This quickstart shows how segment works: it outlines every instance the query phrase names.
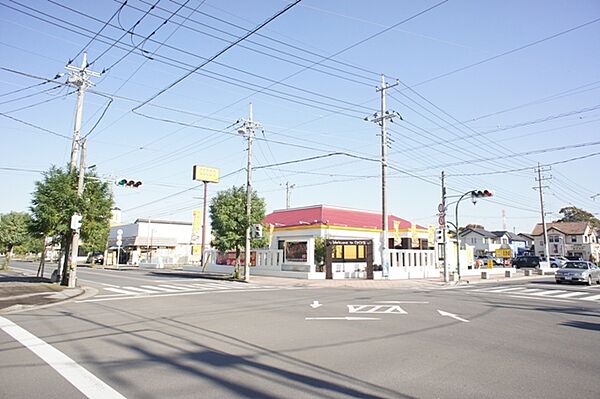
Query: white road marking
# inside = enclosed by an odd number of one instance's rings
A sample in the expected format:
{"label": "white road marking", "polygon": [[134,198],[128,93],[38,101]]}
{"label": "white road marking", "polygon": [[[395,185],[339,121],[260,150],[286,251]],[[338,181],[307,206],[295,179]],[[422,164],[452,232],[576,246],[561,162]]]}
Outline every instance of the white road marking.
{"label": "white road marking", "polygon": [[54,369],[70,383],[87,397],[100,399],[125,398],[125,397],[67,356],[52,346],[6,318],[0,317],[0,328],[40,358]]}
{"label": "white road marking", "polygon": [[561,290],[549,290],[541,292],[532,294],[530,295],[537,296],[550,296],[555,297],[555,294],[568,292],[567,291]]}
{"label": "white road marking", "polygon": [[450,317],[454,319],[459,321],[468,323],[470,321],[456,315],[445,311],[439,310],[437,310],[440,315],[443,316]]}
{"label": "white road marking", "polygon": [[591,295],[593,296],[578,298],[578,299],[587,301],[591,301],[600,300],[600,295]]}
{"label": "white road marking", "polygon": [[105,288],[105,290],[118,293],[120,294],[129,295],[134,295],[139,294],[134,292],[125,290],[119,288],[115,288],[109,287],[110,288]]}
{"label": "white road marking", "polygon": [[394,304],[429,304],[429,302],[427,301],[376,301],[375,303]]}
{"label": "white road marking", "polygon": [[375,313],[398,314],[409,314],[399,306],[395,305],[347,305],[349,313]]}
{"label": "white road marking", "polygon": [[305,320],[335,320],[356,321],[363,321],[380,320],[380,318],[370,317],[306,317]]}
{"label": "white road marking", "polygon": [[521,286],[517,287],[513,287],[496,289],[494,288],[482,290],[479,291],[492,292],[497,293],[502,292],[506,292],[520,290],[526,289],[525,287]]}
{"label": "white road marking", "polygon": [[180,286],[164,284],[160,284],[159,287],[169,288],[174,290],[177,291],[190,291],[194,290],[193,288]]}
{"label": "white road marking", "polygon": [[555,297],[558,298],[569,298],[577,296],[586,295],[587,293],[588,292],[584,292],[574,291],[576,292],[571,292],[563,294],[556,295]]}
{"label": "white road marking", "polygon": [[546,301],[565,302],[572,302],[571,300],[567,299],[559,299],[544,297],[537,297],[522,295],[508,295],[509,297],[516,298],[525,299],[542,300]]}
{"label": "white road marking", "polygon": [[[262,292],[279,290],[276,288],[258,288],[256,289],[241,290],[215,291],[193,291],[169,293],[158,293],[151,295],[135,293],[130,293],[126,296],[100,298],[97,296],[91,299],[75,301],[75,303],[98,302],[119,300],[142,299],[156,298],[178,296],[201,295],[207,294],[228,293]],[[292,288],[296,290],[301,288]]]}
{"label": "white road marking", "polygon": [[124,286],[123,289],[128,291],[132,291],[136,293],[140,293],[147,294],[155,293],[158,292],[154,290],[150,290],[138,287],[130,286]]}
{"label": "white road marking", "polygon": [[147,285],[143,285],[140,287],[150,289],[155,291],[166,292],[176,292],[176,290],[171,289],[157,286]]}
{"label": "white road marking", "polygon": [[321,304],[320,304],[318,300],[314,300],[312,304],[309,305],[314,309],[318,308],[319,307],[323,305]]}

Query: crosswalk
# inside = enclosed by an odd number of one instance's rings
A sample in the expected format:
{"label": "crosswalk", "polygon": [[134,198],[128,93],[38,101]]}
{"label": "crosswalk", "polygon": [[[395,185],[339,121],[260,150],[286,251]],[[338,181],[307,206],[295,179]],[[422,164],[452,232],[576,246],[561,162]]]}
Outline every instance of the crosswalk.
{"label": "crosswalk", "polygon": [[133,286],[129,285],[122,286],[109,284],[105,284],[99,289],[99,293],[92,298],[83,300],[78,302],[96,302],[114,300],[143,298],[151,296],[175,296],[201,294],[219,292],[240,292],[267,291],[289,289],[294,289],[297,287],[269,285],[239,282],[233,281],[218,281],[189,282],[175,282],[167,281],[154,284],[146,284]]}
{"label": "crosswalk", "polygon": [[556,300],[576,300],[592,302],[600,302],[600,290],[595,287],[591,287],[587,290],[568,290],[540,287],[533,288],[529,285],[507,285],[505,286],[498,286],[472,289],[470,292],[474,292],[496,294],[522,297],[522,296],[534,298]]}

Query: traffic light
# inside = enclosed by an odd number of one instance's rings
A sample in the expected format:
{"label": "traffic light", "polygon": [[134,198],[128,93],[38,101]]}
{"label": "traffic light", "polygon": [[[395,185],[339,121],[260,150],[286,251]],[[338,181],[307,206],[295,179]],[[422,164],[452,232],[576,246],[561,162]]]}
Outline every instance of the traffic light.
{"label": "traffic light", "polygon": [[257,239],[259,239],[263,237],[263,228],[262,224],[255,224],[251,226],[251,237]]}
{"label": "traffic light", "polygon": [[491,197],[493,196],[493,193],[491,191],[487,190],[473,190],[471,193],[471,198],[473,203],[475,204],[478,198]]}
{"label": "traffic light", "polygon": [[142,182],[140,181],[131,180],[124,178],[123,178],[116,181],[116,185],[121,186],[133,187],[136,188],[142,185]]}
{"label": "traffic light", "polygon": [[443,242],[444,240],[444,229],[440,228],[439,228],[435,230],[435,236],[436,242]]}
{"label": "traffic light", "polygon": [[72,215],[71,220],[71,224],[70,226],[72,230],[78,230],[81,228],[82,220],[82,216],[79,214],[76,213]]}

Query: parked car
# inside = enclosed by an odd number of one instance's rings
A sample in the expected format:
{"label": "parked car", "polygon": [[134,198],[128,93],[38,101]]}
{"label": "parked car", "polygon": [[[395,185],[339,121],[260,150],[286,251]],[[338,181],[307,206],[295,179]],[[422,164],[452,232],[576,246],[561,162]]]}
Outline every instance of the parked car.
{"label": "parked car", "polygon": [[567,255],[569,256],[565,256],[566,259],[572,261],[580,261],[585,260],[580,256],[573,256]]}
{"label": "parked car", "polygon": [[89,254],[86,261],[87,264],[102,264],[104,259],[104,254],[100,252],[96,252]]}
{"label": "parked car", "polygon": [[586,283],[591,286],[593,283],[600,284],[600,268],[591,262],[587,261],[567,261],[563,267],[556,271],[555,276],[556,283],[560,284],[564,282],[577,282]]}
{"label": "parked car", "polygon": [[540,266],[541,258],[538,256],[520,256],[513,259],[512,262],[513,267],[518,268],[526,267],[531,268],[537,268]]}
{"label": "parked car", "polygon": [[[562,256],[558,256],[554,257],[552,255],[549,259],[550,261],[550,267],[555,268],[559,268],[564,266],[567,261],[569,261],[570,260]],[[542,257],[541,260],[545,262],[546,261],[546,257]]]}

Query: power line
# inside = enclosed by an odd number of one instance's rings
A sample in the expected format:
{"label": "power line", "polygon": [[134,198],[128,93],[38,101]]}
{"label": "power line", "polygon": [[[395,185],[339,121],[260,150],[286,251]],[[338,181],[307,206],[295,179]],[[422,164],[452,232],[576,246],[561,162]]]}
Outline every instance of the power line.
{"label": "power line", "polygon": [[253,34],[289,10],[300,2],[302,0],[295,0],[294,2],[288,5],[262,23],[257,27],[223,49],[210,58],[169,85],[132,110],[135,114],[137,110],[155,99],[200,69],[220,56],[227,51]]}

